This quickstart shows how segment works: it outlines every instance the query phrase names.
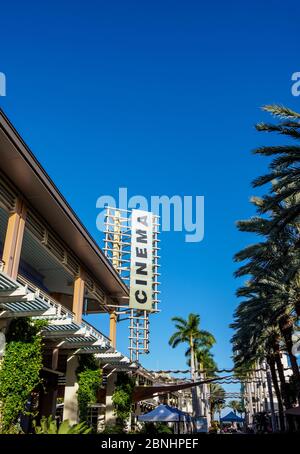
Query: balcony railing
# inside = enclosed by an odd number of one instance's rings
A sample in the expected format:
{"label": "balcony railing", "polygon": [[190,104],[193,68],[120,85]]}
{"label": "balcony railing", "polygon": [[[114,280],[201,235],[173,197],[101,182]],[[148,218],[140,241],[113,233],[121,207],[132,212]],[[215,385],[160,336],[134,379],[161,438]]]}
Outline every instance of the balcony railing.
{"label": "balcony railing", "polygon": [[[48,321],[49,320],[53,319],[58,320],[62,320],[67,319],[74,320],[75,316],[74,312],[71,311],[58,302],[52,297],[35,285],[22,275],[18,275],[17,281],[28,288],[28,290],[34,293],[41,299],[49,304],[51,308],[55,309],[55,315],[51,316],[47,316]],[[82,328],[85,328],[86,334],[87,336],[96,338],[94,340],[100,340],[106,343],[109,348],[111,344],[110,339],[105,335],[92,326],[91,324],[84,320],[80,324]]]}

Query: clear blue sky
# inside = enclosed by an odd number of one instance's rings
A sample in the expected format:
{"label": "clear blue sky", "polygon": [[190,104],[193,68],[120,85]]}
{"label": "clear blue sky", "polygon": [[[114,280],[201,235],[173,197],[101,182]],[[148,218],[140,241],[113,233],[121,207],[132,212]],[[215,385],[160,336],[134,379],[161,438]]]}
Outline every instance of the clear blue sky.
{"label": "clear blue sky", "polygon": [[[250,186],[252,178],[265,172],[266,161],[249,153],[254,147],[264,144],[280,142],[277,138],[259,134],[254,129],[253,124],[268,117],[258,109],[265,103],[282,103],[300,111],[300,99],[291,96],[291,73],[300,70],[299,45],[299,1],[218,1],[212,2],[190,1],[63,1],[41,2],[28,0],[5,2],[1,5],[0,54],[0,70],[7,76],[7,96],[0,98],[0,104],[96,240],[102,242],[95,224],[97,212],[95,205],[97,197],[104,194],[116,195],[120,186],[128,187],[129,195],[205,195],[205,237],[202,243],[185,243],[181,233],[166,233],[162,235],[162,313],[151,320],[151,354],[143,359],[144,366],[151,368],[186,368],[182,349],[171,350],[167,343],[172,330],[170,319],[173,315],[187,316],[189,312],[201,313],[202,327],[213,332],[217,339],[215,357],[220,367],[231,366],[230,323],[236,305],[233,254],[251,239],[235,231],[235,221],[253,214],[248,201],[253,192]],[[124,351],[127,347],[127,323],[119,330],[118,347]],[[145,172],[136,173],[135,160],[138,153]],[[95,320],[99,328],[107,331],[107,320]]]}

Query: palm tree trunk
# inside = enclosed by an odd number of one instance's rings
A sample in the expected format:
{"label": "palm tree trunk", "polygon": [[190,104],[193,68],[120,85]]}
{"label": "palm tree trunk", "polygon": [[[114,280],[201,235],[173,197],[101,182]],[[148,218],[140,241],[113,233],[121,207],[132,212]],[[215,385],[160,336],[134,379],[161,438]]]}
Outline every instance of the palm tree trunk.
{"label": "palm tree trunk", "polygon": [[280,424],[281,431],[285,431],[284,409],[283,407],[281,394],[276,373],[275,362],[275,361],[274,357],[270,355],[268,359],[268,363],[270,367],[271,375],[274,388],[278,403],[279,420]]}
{"label": "palm tree trunk", "polygon": [[288,396],[286,383],[283,366],[281,360],[279,351],[275,351],[275,361],[277,369],[280,382],[281,391],[283,399],[284,404],[286,408],[289,408],[290,406],[289,396]]}
{"label": "palm tree trunk", "polygon": [[[214,419],[214,412],[215,404],[214,406],[213,401],[212,397],[211,398],[210,396],[210,406],[211,421],[215,420]],[[210,391],[210,395],[211,397],[212,395],[212,392],[211,385],[209,385]]]}
{"label": "palm tree trunk", "polygon": [[286,349],[287,352],[289,357],[294,378],[300,389],[300,377],[299,366],[298,366],[296,357],[294,356],[292,351],[293,345],[292,337],[293,331],[293,326],[292,322],[289,318],[285,318],[281,320],[280,319],[279,325],[281,333],[285,343]]}
{"label": "palm tree trunk", "polygon": [[194,382],[195,380],[195,363],[194,348],[194,344],[192,336],[190,339],[191,361],[191,377]]}
{"label": "palm tree trunk", "polygon": [[[202,398],[203,398],[203,394],[204,386],[206,385],[200,385],[198,386],[197,387],[197,400],[199,407],[199,416],[206,416]],[[205,378],[202,373],[198,372],[201,370],[202,370],[202,363],[200,362],[198,363],[196,355],[195,356],[195,361],[196,377],[197,381],[199,378],[200,380],[205,379]]]}
{"label": "palm tree trunk", "polygon": [[[194,382],[196,378],[195,373],[195,361],[194,346],[194,342],[192,336],[190,339],[191,363],[191,378],[193,382]],[[194,415],[197,417],[199,416],[199,410],[198,395],[197,390],[195,386],[193,386],[192,389],[192,398]]]}

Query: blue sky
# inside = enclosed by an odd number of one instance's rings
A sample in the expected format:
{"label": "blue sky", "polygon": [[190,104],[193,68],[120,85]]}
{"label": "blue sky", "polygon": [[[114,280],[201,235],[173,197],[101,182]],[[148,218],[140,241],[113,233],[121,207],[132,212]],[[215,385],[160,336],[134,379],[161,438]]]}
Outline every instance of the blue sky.
{"label": "blue sky", "polygon": [[[30,147],[97,241],[103,238],[96,228],[96,199],[103,194],[117,195],[119,186],[127,187],[129,195],[205,195],[205,239],[200,243],[185,243],[182,233],[163,233],[162,238],[162,313],[151,318],[151,354],[143,359],[143,364],[150,368],[186,368],[182,347],[171,351],[167,342],[172,330],[170,319],[173,315],[187,316],[189,312],[201,313],[202,327],[213,332],[218,341],[213,352],[220,367],[231,366],[230,331],[228,327],[236,304],[235,291],[238,284],[232,276],[235,266],[232,261],[233,254],[249,242],[250,238],[237,232],[234,224],[236,220],[250,216],[253,212],[248,200],[253,193],[249,183],[254,177],[265,172],[266,161],[249,153],[252,149],[263,144],[278,143],[280,139],[256,133],[253,123],[269,118],[258,109],[264,104],[281,103],[300,111],[300,99],[291,95],[291,74],[300,70],[299,45],[299,1],[204,2],[196,1],[54,1],[43,4],[29,0],[1,4],[1,31],[0,70],[7,76],[7,96],[0,98],[0,104]],[[127,321],[119,328],[118,347],[124,351],[127,347]],[[107,320],[94,320],[99,328],[107,331]],[[137,171],[136,161],[139,154],[142,170]]]}

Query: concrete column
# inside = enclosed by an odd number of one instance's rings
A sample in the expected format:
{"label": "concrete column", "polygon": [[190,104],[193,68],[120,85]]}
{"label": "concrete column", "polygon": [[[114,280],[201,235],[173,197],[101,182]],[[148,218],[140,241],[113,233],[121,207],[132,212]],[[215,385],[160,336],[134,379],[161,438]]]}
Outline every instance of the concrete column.
{"label": "concrete column", "polygon": [[107,377],[106,392],[106,400],[105,405],[106,403],[105,414],[105,424],[106,426],[111,425],[115,425],[116,423],[116,416],[114,412],[114,408],[112,398],[112,396],[114,392],[117,378],[117,374],[118,373],[114,372]]}
{"label": "concrete column", "polygon": [[116,312],[112,312],[110,315],[110,322],[109,335],[113,349],[114,348],[115,350],[116,346],[116,341],[117,323],[117,317],[118,319]]}
{"label": "concrete column", "polygon": [[0,335],[1,343],[3,344],[1,349],[0,352],[0,364],[5,354],[6,340],[6,336],[10,321],[12,320],[10,319],[0,319]]}
{"label": "concrete column", "polygon": [[75,315],[75,321],[79,323],[81,323],[82,319],[83,306],[84,300],[85,284],[84,277],[84,273],[80,268],[80,271],[79,276],[76,277],[74,282],[74,286],[73,301],[72,310]]}
{"label": "concrete column", "polygon": [[16,204],[15,211],[10,214],[9,216],[3,250],[3,255],[2,259],[4,263],[4,270],[8,275],[14,279],[16,279],[18,272],[22,244],[24,232],[27,209],[22,199],[17,199]]}
{"label": "concrete column", "polygon": [[78,423],[79,419],[78,404],[78,395],[77,397],[78,385],[76,372],[78,365],[78,359],[76,355],[72,354],[67,359],[66,379],[66,383],[64,397],[64,405],[63,420],[69,419],[70,424],[74,424]]}

